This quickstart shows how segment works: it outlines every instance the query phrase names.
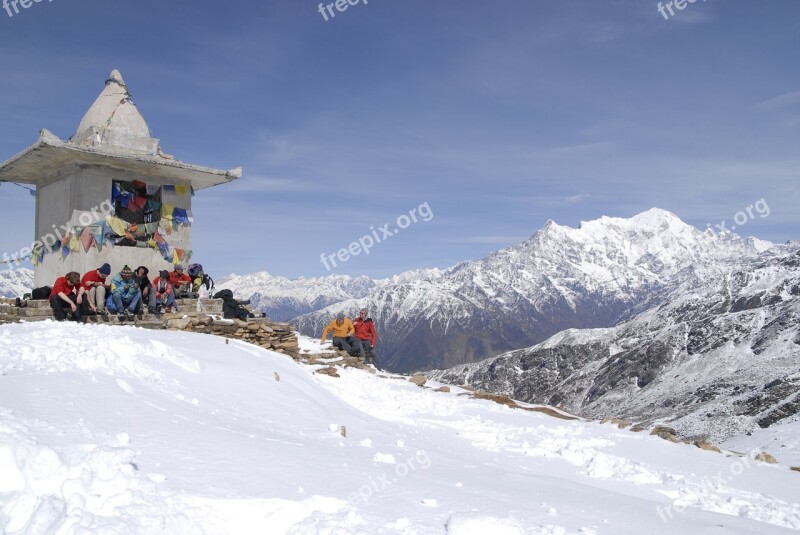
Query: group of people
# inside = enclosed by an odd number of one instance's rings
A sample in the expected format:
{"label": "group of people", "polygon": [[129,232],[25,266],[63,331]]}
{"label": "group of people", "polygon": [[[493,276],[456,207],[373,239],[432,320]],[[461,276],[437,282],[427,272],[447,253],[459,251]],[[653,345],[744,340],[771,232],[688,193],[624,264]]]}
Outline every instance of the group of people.
{"label": "group of people", "polygon": [[361,309],[357,318],[352,321],[343,313],[339,313],[336,318],[327,325],[323,331],[321,338],[322,344],[326,342],[329,332],[333,333],[332,343],[334,347],[345,351],[352,355],[358,355],[368,364],[376,365],[375,360],[376,356],[373,352],[377,339],[377,334],[374,322],[368,315],[367,309]]}
{"label": "group of people", "polygon": [[171,312],[177,311],[176,297],[195,297],[192,278],[183,273],[183,265],[177,264],[172,272],[165,270],[160,271],[158,276],[151,281],[148,276],[150,270],[144,266],[138,267],[135,271],[126,265],[115,276],[111,277],[111,265],[107,263],[81,276],[78,272],[70,272],[56,280],[49,296],[50,304],[58,321],[64,321],[68,315],[77,322],[85,315],[116,313],[122,318],[140,313],[145,303],[150,313]]}

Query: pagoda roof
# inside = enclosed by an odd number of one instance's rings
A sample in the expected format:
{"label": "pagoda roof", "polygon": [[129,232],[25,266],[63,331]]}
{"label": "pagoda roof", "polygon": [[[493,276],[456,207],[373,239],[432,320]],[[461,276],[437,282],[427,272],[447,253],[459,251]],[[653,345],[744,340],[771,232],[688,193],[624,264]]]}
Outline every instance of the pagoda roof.
{"label": "pagoda roof", "polygon": [[46,129],[41,130],[39,140],[0,165],[0,181],[32,184],[40,187],[59,179],[67,169],[75,165],[97,166],[131,172],[144,177],[156,177],[170,180],[190,182],[195,190],[225,183],[241,177],[242,169],[220,170],[184,163],[162,152],[159,140],[151,137],[149,127],[133,102],[127,86],[119,70],[113,70],[105,82],[103,90],[83,117],[75,134],[68,140],[62,140]]}
{"label": "pagoda roof", "polygon": [[116,150],[112,147],[78,145],[62,140],[44,128],[37,141],[18,154],[0,164],[0,181],[30,184],[40,187],[48,184],[60,178],[66,169],[73,165],[93,165],[133,172],[144,177],[156,177],[190,182],[195,190],[201,189],[230,182],[242,176],[242,168],[222,170],[184,163],[161,154],[154,155]]}

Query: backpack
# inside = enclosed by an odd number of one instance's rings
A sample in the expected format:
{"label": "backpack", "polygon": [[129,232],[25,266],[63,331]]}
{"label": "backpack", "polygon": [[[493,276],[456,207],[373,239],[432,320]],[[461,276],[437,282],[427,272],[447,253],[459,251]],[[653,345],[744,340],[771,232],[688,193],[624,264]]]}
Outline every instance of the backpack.
{"label": "backpack", "polygon": [[188,275],[193,279],[199,276],[200,273],[201,275],[203,271],[203,267],[201,264],[197,263],[193,263],[188,266]]}
{"label": "backpack", "polygon": [[43,286],[45,287],[36,288],[32,290],[31,295],[31,300],[45,300],[49,299],[49,297],[52,291],[52,287],[48,286]]}
{"label": "backpack", "polygon": [[232,290],[225,289],[218,292],[214,295],[214,298],[223,300],[223,318],[230,319],[236,318],[242,320],[252,317],[249,311],[238,301],[233,296]]}
{"label": "backpack", "polygon": [[193,276],[193,292],[199,293],[200,289],[204,286],[209,295],[211,295],[213,291],[214,287],[214,282],[212,278],[208,275],[200,271],[199,273]]}
{"label": "backpack", "polygon": [[226,300],[233,299],[233,295],[232,291],[228,289],[224,289],[216,293],[213,297],[216,299],[221,299]]}

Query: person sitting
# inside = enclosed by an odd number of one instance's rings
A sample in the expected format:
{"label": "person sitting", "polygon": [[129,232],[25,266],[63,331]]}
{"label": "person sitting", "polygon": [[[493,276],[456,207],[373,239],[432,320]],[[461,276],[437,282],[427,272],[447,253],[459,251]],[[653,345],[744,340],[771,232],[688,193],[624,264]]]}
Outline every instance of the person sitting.
{"label": "person sitting", "polygon": [[212,278],[203,271],[202,265],[198,264],[193,264],[189,266],[188,274],[192,279],[192,287],[191,292],[200,298],[205,298],[209,297],[213,294],[214,286],[214,282]]}
{"label": "person sitting", "polygon": [[135,270],[134,275],[139,286],[140,291],[142,295],[142,303],[149,303],[150,290],[151,286],[151,282],[148,276],[149,272],[148,268],[144,266],[140,266]]}
{"label": "person sitting", "polygon": [[177,298],[192,297],[197,297],[192,291],[192,278],[183,273],[183,266],[180,264],[176,264],[172,273],[170,273],[170,280]]}
{"label": "person sitting", "polygon": [[373,320],[367,317],[368,312],[367,309],[361,309],[358,317],[353,322],[355,333],[355,337],[359,340],[360,346],[360,356],[365,359],[366,364],[374,364],[374,360],[375,356],[372,352],[377,339],[377,335]]}
{"label": "person sitting", "polygon": [[68,305],[71,314],[71,318],[75,321],[81,321],[81,314],[79,306],[78,297],[84,293],[81,284],[81,275],[77,272],[69,272],[64,276],[58,278],[55,282],[49,297],[50,305],[54,312],[55,317],[57,321],[63,321],[67,318],[66,305]]}
{"label": "person sitting", "polygon": [[344,313],[338,313],[335,320],[329,323],[323,331],[321,338],[321,343],[325,344],[329,332],[333,331],[332,343],[335,348],[341,349],[349,353],[353,352],[353,347],[352,343],[356,343],[356,339],[352,336],[355,332],[353,325],[350,319],[345,317]]}
{"label": "person sitting", "polygon": [[111,270],[110,264],[104,263],[100,268],[87,272],[82,278],[80,282],[83,291],[77,297],[78,305],[83,305],[83,312],[103,315],[107,313],[105,308],[106,294],[109,287],[106,282]]}
{"label": "person sitting", "polygon": [[121,319],[127,316],[136,314],[141,303],[141,293],[134,277],[131,268],[125,265],[119,274],[114,277],[111,282],[111,293],[107,300],[106,306],[109,311],[117,313]]}
{"label": "person sitting", "polygon": [[158,314],[162,308],[167,313],[175,312],[177,309],[173,286],[170,281],[170,273],[166,270],[161,270],[158,277],[153,280],[150,293],[148,305],[148,312]]}

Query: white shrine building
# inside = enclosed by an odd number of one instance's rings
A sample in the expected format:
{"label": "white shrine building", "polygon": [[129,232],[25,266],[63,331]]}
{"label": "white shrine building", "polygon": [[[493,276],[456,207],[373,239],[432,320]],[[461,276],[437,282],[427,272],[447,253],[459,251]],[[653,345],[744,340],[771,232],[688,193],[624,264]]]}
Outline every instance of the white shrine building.
{"label": "white shrine building", "polygon": [[82,119],[74,135],[65,142],[44,128],[35,143],[0,165],[0,182],[13,182],[34,185],[36,194],[35,237],[30,253],[33,259],[36,286],[52,285],[56,278],[70,271],[84,273],[107,263],[111,264],[113,276],[126,264],[134,269],[143,264],[153,274],[162,269],[171,269],[174,264],[191,262],[192,195],[197,191],[241,178],[242,168],[225,171],[184,163],[162,152],[159,140],[152,138],[147,124],[132,101],[127,87],[120,73],[114,70],[105,83],[105,87]]}

